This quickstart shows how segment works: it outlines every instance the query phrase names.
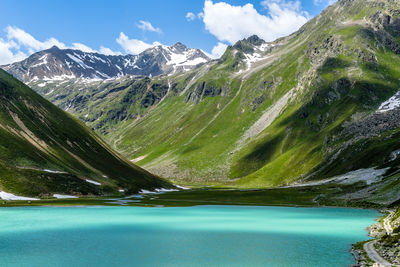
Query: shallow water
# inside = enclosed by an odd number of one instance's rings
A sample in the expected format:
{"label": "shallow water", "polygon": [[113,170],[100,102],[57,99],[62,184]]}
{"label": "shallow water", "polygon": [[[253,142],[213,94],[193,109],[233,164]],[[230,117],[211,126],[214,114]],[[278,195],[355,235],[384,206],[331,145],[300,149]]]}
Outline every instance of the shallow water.
{"label": "shallow water", "polygon": [[365,228],[373,223],[378,213],[372,210],[336,208],[245,207],[240,206],[199,206],[195,207],[161,208],[124,207],[46,207],[0,208],[0,266],[303,266],[349,266],[355,261],[350,253],[351,244],[368,238]]}

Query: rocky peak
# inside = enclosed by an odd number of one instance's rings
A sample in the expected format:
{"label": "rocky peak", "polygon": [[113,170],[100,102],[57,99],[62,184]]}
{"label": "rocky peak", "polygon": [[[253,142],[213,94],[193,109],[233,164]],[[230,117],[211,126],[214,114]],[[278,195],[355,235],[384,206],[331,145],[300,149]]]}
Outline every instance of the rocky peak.
{"label": "rocky peak", "polygon": [[188,50],[188,49],[185,45],[180,42],[178,42],[172,46],[171,45],[171,49],[177,52],[181,52],[181,53]]}
{"label": "rocky peak", "polygon": [[52,46],[52,47],[47,50],[52,51],[58,51],[61,49],[59,48],[55,45]]}
{"label": "rocky peak", "polygon": [[256,46],[260,46],[265,43],[267,43],[262,39],[257,36],[257,35],[253,35],[243,40],[244,41]]}

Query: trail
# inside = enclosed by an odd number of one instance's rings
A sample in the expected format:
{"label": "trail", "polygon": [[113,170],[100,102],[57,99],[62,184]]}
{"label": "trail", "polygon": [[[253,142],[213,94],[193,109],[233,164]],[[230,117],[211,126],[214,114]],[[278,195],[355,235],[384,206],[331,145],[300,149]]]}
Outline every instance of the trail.
{"label": "trail", "polygon": [[[364,244],[363,248],[368,255],[368,257],[376,263],[374,266],[380,267],[381,266],[395,266],[380,256],[378,252],[376,251],[374,245],[378,241],[374,240]],[[383,225],[387,235],[390,235],[393,231],[390,221],[394,213],[393,211],[389,211],[389,215],[386,216],[383,221]]]}
{"label": "trail", "polygon": [[[374,246],[376,242],[376,240],[375,240],[365,243],[363,247],[369,258],[375,262],[377,265],[378,263],[377,267],[386,266],[393,266],[393,265],[380,256],[376,250],[375,250]],[[376,266],[375,264],[374,266]]]}

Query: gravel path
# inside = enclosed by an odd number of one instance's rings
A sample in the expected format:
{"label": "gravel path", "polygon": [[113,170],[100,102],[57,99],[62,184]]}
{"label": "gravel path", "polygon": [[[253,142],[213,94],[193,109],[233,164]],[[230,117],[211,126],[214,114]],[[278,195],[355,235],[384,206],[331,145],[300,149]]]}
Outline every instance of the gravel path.
{"label": "gravel path", "polygon": [[[384,266],[393,266],[393,265],[380,256],[375,249],[374,245],[376,242],[376,240],[375,240],[365,243],[363,247],[365,251],[368,255],[368,257],[376,263],[378,264],[377,267]],[[376,266],[375,264],[374,266]]]}

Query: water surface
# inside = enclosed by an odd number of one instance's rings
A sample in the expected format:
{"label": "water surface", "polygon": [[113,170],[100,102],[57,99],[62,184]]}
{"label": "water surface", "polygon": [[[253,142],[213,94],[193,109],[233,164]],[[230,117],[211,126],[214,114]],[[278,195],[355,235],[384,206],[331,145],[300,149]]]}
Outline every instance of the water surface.
{"label": "water surface", "polygon": [[373,223],[378,213],[372,210],[333,208],[246,207],[240,206],[198,206],[196,207],[161,208],[125,207],[44,207],[0,208],[0,266],[303,266],[347,266],[355,263],[350,253],[351,244],[368,238],[365,228]]}

